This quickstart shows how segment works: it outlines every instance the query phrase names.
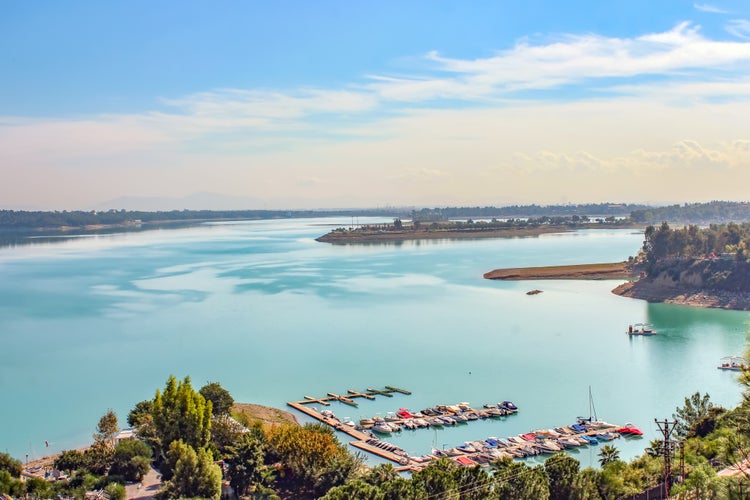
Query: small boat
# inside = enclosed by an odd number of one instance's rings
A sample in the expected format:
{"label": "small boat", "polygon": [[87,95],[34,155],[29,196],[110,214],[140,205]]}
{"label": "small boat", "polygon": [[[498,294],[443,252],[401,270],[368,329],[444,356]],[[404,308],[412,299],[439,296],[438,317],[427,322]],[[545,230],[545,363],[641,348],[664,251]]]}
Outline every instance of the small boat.
{"label": "small boat", "polygon": [[474,461],[467,457],[463,456],[458,456],[460,457],[456,457],[453,459],[461,465],[469,467],[470,466],[474,466],[478,463]]}
{"label": "small boat", "polygon": [[512,443],[513,444],[524,444],[528,443],[528,441],[523,439],[523,438],[516,436],[510,436],[512,437],[508,437],[508,441]]}
{"label": "small boat", "polygon": [[581,444],[579,441],[573,438],[560,438],[556,441],[565,448],[574,448],[580,446]]}
{"label": "small boat", "polygon": [[403,419],[409,419],[415,417],[408,410],[407,408],[400,408],[396,413],[397,416]]}
{"label": "small boat", "polygon": [[503,401],[500,403],[498,403],[497,407],[501,409],[505,409],[513,413],[517,412],[518,408],[513,402],[509,401]]}
{"label": "small boat", "polygon": [[593,445],[598,444],[599,441],[598,440],[596,437],[583,434],[580,437],[587,441],[589,444]]}
{"label": "small boat", "polygon": [[735,356],[726,356],[728,357],[721,358],[722,362],[717,368],[722,370],[737,371],[741,371],[747,368],[748,366],[743,357]]}
{"label": "small boat", "polygon": [[656,331],[649,324],[645,323],[637,323],[629,326],[626,333],[630,336],[649,336],[656,335]]}
{"label": "small boat", "polygon": [[356,425],[354,421],[349,417],[344,417],[344,419],[342,421],[343,424],[351,427],[355,427]]}
{"label": "small boat", "polygon": [[409,430],[415,430],[419,427],[416,422],[412,419],[405,419],[401,424],[403,427]]}
{"label": "small boat", "polygon": [[536,438],[536,434],[529,432],[531,433],[527,433],[520,435],[521,438],[527,441],[534,441]]}
{"label": "small boat", "polygon": [[401,418],[397,416],[394,412],[388,412],[385,417],[385,420],[389,422],[392,422],[400,420]]}
{"label": "small boat", "polygon": [[626,435],[637,436],[642,436],[643,432],[631,423],[626,423],[625,426],[617,429],[617,433]]}
{"label": "small boat", "polygon": [[364,426],[368,426],[376,424],[375,423],[375,421],[371,418],[363,418],[361,419],[360,420],[360,424]]}
{"label": "small boat", "polygon": [[619,435],[615,433],[605,432],[599,432],[595,435],[598,440],[602,440],[609,441],[619,437]]}
{"label": "small boat", "polygon": [[456,446],[456,448],[464,453],[475,453],[481,450],[475,448],[472,444],[467,442],[463,445]]}
{"label": "small boat", "polygon": [[389,424],[385,422],[381,422],[374,424],[371,428],[371,430],[377,433],[384,434],[390,434],[392,430],[390,424]]}
{"label": "small boat", "polygon": [[465,415],[461,413],[452,416],[453,419],[458,423],[464,423],[468,422],[469,418]]}

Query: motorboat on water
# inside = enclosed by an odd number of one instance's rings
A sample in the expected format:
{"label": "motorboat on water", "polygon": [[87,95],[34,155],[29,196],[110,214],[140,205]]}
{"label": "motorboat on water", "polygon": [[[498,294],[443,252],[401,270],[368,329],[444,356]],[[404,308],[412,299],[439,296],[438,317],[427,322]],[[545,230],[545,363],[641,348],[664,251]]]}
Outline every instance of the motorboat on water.
{"label": "motorboat on water", "polygon": [[728,356],[721,359],[721,363],[717,368],[722,370],[737,371],[741,371],[748,368],[748,365],[744,359],[744,358],[737,356]]}
{"label": "motorboat on water", "polygon": [[409,419],[414,417],[414,415],[406,408],[400,408],[396,413],[397,416],[403,419]]}
{"label": "motorboat on water", "polygon": [[618,428],[616,432],[622,435],[638,436],[642,436],[643,432],[631,423],[626,423],[625,427]]}
{"label": "motorboat on water", "polygon": [[517,412],[519,408],[512,402],[506,400],[499,403],[498,402],[497,408],[502,409],[500,410],[504,409],[511,413],[515,413]]}
{"label": "motorboat on water", "polygon": [[629,325],[626,333],[630,336],[651,336],[656,335],[656,331],[654,330],[652,326],[646,323],[636,323],[632,325]]}

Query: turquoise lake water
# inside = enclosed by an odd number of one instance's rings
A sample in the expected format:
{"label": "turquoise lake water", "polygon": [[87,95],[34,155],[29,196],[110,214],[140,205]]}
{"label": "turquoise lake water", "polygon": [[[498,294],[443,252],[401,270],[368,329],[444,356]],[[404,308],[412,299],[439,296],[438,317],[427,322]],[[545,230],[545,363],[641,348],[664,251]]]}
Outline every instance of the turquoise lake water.
{"label": "turquoise lake water", "polygon": [[[482,274],[494,268],[619,261],[637,253],[643,234],[630,230],[592,230],[514,239],[450,240],[338,246],[313,241],[333,225],[349,225],[347,218],[207,224],[190,228],[70,238],[0,250],[0,395],[0,449],[22,459],[89,444],[99,417],[114,408],[124,426],[128,410],[138,401],[151,398],[170,376],[191,376],[195,387],[218,380],[239,401],[284,407],[286,401],[387,385],[409,388],[414,394],[361,402],[358,409],[334,403],[334,413],[356,419],[406,407],[414,409],[466,401],[475,406],[510,398],[522,408],[518,415],[438,430],[405,431],[390,440],[415,455],[489,436],[502,437],[572,423],[577,415],[589,414],[588,389],[591,385],[598,418],[620,424],[631,421],[646,432],[644,439],[614,441],[624,459],[637,455],[658,432],[653,418],[669,418],[686,396],[698,390],[709,393],[715,403],[731,406],[740,400],[736,374],[715,369],[721,357],[743,353],[750,320],[749,313],[647,303],[610,294],[619,281],[563,281],[501,282],[482,279]],[[628,323],[650,321],[660,334],[649,338],[629,338],[624,332]],[[574,453],[586,466],[596,461],[596,447]],[[545,293],[529,297],[524,293],[536,287]]]}

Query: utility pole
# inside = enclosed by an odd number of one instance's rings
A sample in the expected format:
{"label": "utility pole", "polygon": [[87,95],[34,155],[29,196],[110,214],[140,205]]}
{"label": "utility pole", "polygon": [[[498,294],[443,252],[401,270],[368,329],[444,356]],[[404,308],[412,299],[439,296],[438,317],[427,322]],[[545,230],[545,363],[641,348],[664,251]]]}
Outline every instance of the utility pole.
{"label": "utility pole", "polygon": [[660,421],[655,418],[655,422],[659,428],[663,435],[662,452],[664,463],[663,481],[664,487],[664,498],[668,498],[669,496],[672,480],[671,464],[673,451],[675,443],[670,438],[672,433],[676,425],[677,421],[666,421],[668,420]]}

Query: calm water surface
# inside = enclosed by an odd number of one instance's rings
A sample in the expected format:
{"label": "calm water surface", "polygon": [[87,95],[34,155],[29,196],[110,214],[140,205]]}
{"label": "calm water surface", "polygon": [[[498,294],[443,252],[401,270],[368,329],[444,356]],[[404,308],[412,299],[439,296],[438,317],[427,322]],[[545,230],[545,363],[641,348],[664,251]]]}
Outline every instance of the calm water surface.
{"label": "calm water surface", "polygon": [[[657,434],[654,418],[669,418],[684,397],[698,390],[709,393],[716,404],[735,405],[741,393],[734,374],[715,369],[721,357],[744,352],[750,313],[651,304],[610,294],[617,281],[496,282],[481,279],[482,274],[494,268],[617,261],[637,253],[643,235],[630,230],[593,230],[528,238],[410,242],[338,247],[313,241],[332,224],[347,225],[349,218],[212,224],[185,229],[62,239],[58,242],[0,249],[0,391],[4,408],[0,415],[0,449],[22,459],[87,444],[100,416],[112,407],[124,423],[128,410],[138,401],[152,397],[170,375],[191,376],[196,388],[208,381],[220,381],[238,401],[280,406],[304,396],[393,385],[412,390],[413,395],[364,401],[356,408],[334,403],[335,413],[356,419],[407,407],[414,409],[466,401],[476,406],[509,398],[522,407],[519,415],[440,430],[405,431],[390,440],[415,455],[489,436],[505,436],[574,422],[575,416],[589,413],[588,389],[591,385],[598,418],[617,423],[633,422],[646,432],[645,439],[615,441],[624,458],[636,456]],[[629,323],[650,321],[660,334],[650,338],[630,338],[623,333]],[[585,466],[596,460],[596,448],[575,453]],[[543,289],[542,295],[526,296],[531,288]]]}

